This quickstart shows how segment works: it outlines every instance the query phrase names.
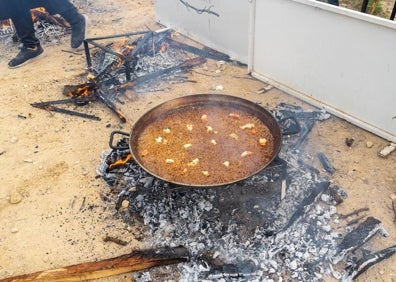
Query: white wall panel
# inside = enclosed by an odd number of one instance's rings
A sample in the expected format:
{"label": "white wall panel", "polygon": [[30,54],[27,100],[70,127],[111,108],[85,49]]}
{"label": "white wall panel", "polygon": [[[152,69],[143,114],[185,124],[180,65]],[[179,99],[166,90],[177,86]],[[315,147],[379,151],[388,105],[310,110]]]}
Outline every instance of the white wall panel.
{"label": "white wall panel", "polygon": [[271,83],[313,104],[325,107],[331,112],[391,141],[396,141],[396,23],[387,20],[318,2],[307,0],[259,0],[255,2],[254,17],[254,35],[251,39],[252,48],[251,69],[254,76]]}
{"label": "white wall panel", "polygon": [[236,60],[246,63],[248,59],[249,29],[249,17],[250,1],[246,0],[155,0],[155,11],[158,22],[179,32],[203,44],[216,50],[227,54]]}

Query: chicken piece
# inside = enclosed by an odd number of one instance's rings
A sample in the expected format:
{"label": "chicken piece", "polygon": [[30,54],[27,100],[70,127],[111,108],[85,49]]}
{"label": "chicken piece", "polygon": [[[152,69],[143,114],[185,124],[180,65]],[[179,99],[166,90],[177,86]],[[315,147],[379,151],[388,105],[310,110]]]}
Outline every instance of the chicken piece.
{"label": "chicken piece", "polygon": [[213,128],[212,127],[208,125],[207,127],[206,125],[206,132],[209,133],[213,132]]}
{"label": "chicken piece", "polygon": [[168,164],[169,164],[176,162],[172,159],[167,159],[164,161]]}
{"label": "chicken piece", "polygon": [[187,124],[186,126],[188,131],[192,131],[193,129],[193,125],[191,124]]}
{"label": "chicken piece", "polygon": [[239,138],[237,134],[233,133],[232,133],[228,136],[235,140],[238,140]]}
{"label": "chicken piece", "polygon": [[210,141],[211,144],[216,145],[217,145],[217,144],[216,140],[212,139]]}
{"label": "chicken piece", "polygon": [[201,121],[204,123],[208,122],[208,116],[205,114],[204,113],[201,117]]}
{"label": "chicken piece", "polygon": [[244,151],[241,155],[242,158],[245,157],[249,156],[253,154],[253,152],[249,151]]}
{"label": "chicken piece", "polygon": [[234,119],[240,119],[240,115],[235,113],[230,113],[228,116]]}
{"label": "chicken piece", "polygon": [[223,165],[228,168],[230,164],[230,162],[229,161],[225,161],[224,163],[223,161]]}
{"label": "chicken piece", "polygon": [[259,140],[259,144],[262,146],[266,146],[267,144],[267,139],[265,138],[260,138]]}
{"label": "chicken piece", "polygon": [[255,127],[255,125],[251,123],[247,123],[249,124],[246,124],[242,126],[239,127],[242,129],[251,129]]}
{"label": "chicken piece", "polygon": [[194,159],[186,165],[190,166],[195,166],[199,163],[199,159],[197,158]]}

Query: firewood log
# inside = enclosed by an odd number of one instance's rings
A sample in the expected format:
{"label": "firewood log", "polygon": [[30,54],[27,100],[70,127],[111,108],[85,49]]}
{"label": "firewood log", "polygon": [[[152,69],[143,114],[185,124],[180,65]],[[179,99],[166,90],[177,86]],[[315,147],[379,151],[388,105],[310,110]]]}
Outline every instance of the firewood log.
{"label": "firewood log", "polygon": [[87,262],[60,268],[32,273],[3,279],[0,282],[35,281],[60,281],[64,282],[69,281],[83,281],[107,277],[146,269],[157,266],[166,265],[188,261],[189,259],[189,254],[187,249],[183,247],[178,247],[174,248],[169,248],[138,251],[116,257],[94,262]]}

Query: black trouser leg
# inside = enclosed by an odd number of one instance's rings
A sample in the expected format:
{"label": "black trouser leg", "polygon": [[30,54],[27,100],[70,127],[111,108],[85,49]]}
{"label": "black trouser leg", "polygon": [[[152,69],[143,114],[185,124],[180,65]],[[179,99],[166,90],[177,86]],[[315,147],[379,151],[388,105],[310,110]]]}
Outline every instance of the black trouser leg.
{"label": "black trouser leg", "polygon": [[13,0],[9,2],[11,18],[16,29],[18,36],[20,40],[24,45],[24,46],[33,48],[41,43],[39,41],[36,37],[31,13],[29,8],[24,0]]}

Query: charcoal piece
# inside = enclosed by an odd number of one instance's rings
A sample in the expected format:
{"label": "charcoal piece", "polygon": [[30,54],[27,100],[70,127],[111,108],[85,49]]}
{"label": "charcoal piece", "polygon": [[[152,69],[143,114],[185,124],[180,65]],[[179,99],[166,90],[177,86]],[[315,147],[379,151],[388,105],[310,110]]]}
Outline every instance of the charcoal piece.
{"label": "charcoal piece", "polygon": [[284,118],[277,122],[281,125],[282,129],[282,134],[285,135],[292,135],[297,134],[301,131],[301,127],[299,123],[295,117],[288,117]]}
{"label": "charcoal piece", "polygon": [[388,258],[389,258],[396,253],[396,245],[392,246],[374,253],[369,254],[363,257],[355,263],[346,267],[341,281],[344,282],[349,282],[357,278],[371,267],[376,264]]}
{"label": "charcoal piece", "polygon": [[322,193],[328,188],[330,183],[326,181],[325,182],[321,182],[316,184],[312,189],[311,193],[300,203],[296,209],[296,210],[290,218],[286,225],[284,226],[282,230],[286,230],[296,222],[300,218],[304,215],[305,212],[309,210],[311,206]]}
{"label": "charcoal piece", "polygon": [[302,126],[301,134],[299,138],[293,145],[291,149],[294,150],[299,150],[299,149],[302,145],[311,131],[315,124],[315,120],[311,120],[306,123],[306,124]]}
{"label": "charcoal piece", "polygon": [[325,171],[330,172],[328,173],[333,174],[335,170],[331,163],[330,162],[325,154],[321,152],[320,151],[317,155]]}
{"label": "charcoal piece", "polygon": [[339,262],[344,258],[346,254],[358,248],[371,239],[381,228],[381,221],[373,217],[368,217],[365,221],[360,224],[357,228],[348,233],[340,243],[336,254],[332,260],[333,264],[337,264]]}
{"label": "charcoal piece", "polygon": [[349,147],[351,147],[353,144],[355,140],[353,137],[351,138],[346,138],[345,140],[345,144]]}
{"label": "charcoal piece", "polygon": [[348,196],[346,191],[341,187],[337,185],[334,185],[329,188],[329,193],[331,197],[335,202],[335,205],[341,204]]}

